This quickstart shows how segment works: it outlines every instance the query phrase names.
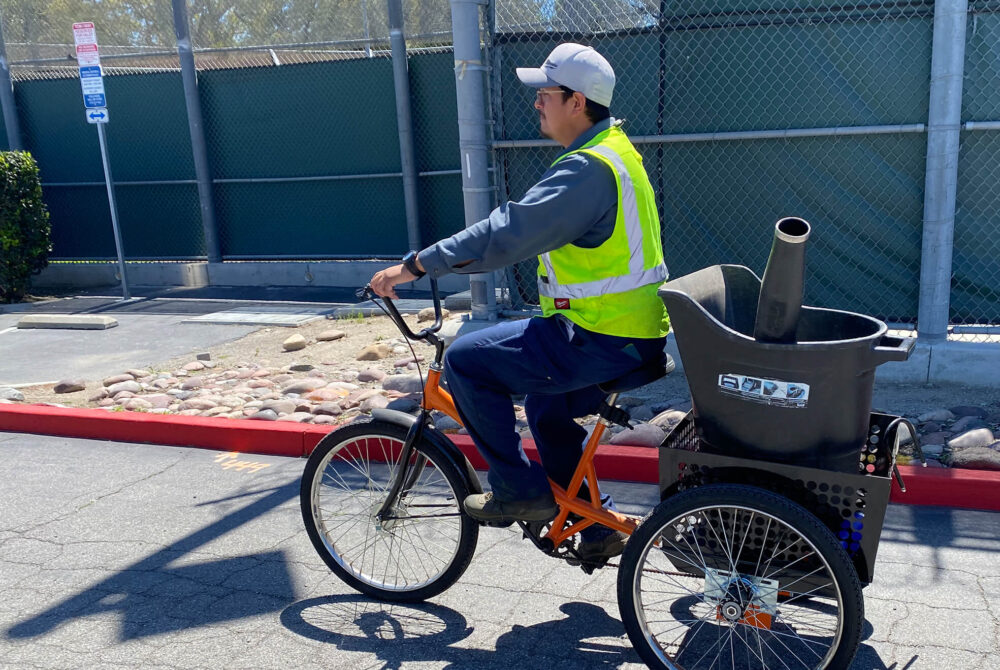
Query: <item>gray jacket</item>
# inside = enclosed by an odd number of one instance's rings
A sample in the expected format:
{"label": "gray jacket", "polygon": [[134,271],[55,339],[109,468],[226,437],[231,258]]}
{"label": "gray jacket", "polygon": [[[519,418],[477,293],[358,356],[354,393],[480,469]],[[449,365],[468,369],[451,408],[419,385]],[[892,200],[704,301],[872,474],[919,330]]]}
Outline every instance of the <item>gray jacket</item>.
{"label": "gray jacket", "polygon": [[[493,210],[487,218],[418,252],[420,263],[431,277],[437,278],[448,273],[473,273],[494,271],[571,243],[584,248],[594,248],[606,241],[613,232],[617,214],[618,196],[614,173],[604,162],[582,153],[578,153],[561,160],[543,174],[540,180],[517,202],[510,201]],[[613,120],[607,119],[596,124],[577,138],[564,153],[578,149],[599,133],[609,128]],[[472,261],[460,268],[455,266],[466,261]]]}

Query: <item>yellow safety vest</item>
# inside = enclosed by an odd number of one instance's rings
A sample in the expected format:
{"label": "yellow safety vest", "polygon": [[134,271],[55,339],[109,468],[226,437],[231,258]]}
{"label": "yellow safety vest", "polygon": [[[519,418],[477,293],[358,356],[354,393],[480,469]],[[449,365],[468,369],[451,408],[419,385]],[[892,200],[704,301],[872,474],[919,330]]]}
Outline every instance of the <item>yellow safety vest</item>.
{"label": "yellow safety vest", "polygon": [[539,256],[538,279],[540,302],[545,317],[560,313],[582,328],[607,335],[641,338],[665,337],[669,329],[669,320],[663,303],[657,294],[658,287],[666,280],[668,273],[663,258],[660,228],[653,191],[639,155],[623,131],[613,125],[579,149],[561,156],[552,165],[578,150],[606,163],[615,175],[618,197],[617,217],[612,235],[597,248],[585,248],[569,244]]}

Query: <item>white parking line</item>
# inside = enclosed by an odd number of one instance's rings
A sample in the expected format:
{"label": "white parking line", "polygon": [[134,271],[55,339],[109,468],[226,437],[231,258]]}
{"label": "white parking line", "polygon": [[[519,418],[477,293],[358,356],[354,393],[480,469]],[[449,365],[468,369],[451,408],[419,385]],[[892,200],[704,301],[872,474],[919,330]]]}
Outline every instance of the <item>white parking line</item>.
{"label": "white parking line", "polygon": [[0,330],[0,335],[9,332],[16,330],[17,330],[17,326],[13,326],[2,330]]}

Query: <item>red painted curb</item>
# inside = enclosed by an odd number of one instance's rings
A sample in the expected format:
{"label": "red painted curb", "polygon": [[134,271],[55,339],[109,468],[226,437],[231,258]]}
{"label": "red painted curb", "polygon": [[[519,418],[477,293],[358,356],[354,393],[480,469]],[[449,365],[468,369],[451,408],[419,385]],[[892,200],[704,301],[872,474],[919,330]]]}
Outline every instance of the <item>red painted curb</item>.
{"label": "red painted curb", "polygon": [[[45,405],[26,405],[4,404],[0,406],[0,431],[4,431],[153,444],[194,447],[253,454],[299,457],[309,454],[320,440],[331,431],[331,427],[287,422],[263,422],[226,419],[54,407]],[[891,500],[902,504],[933,505],[993,511],[1000,511],[1000,472],[951,469],[932,469],[915,466],[900,466],[908,492],[903,494],[894,481]],[[658,484],[658,457],[656,448],[603,445],[598,450],[595,466],[603,478],[640,483]],[[486,464],[467,435],[452,435],[452,439],[477,469],[485,469]],[[537,458],[537,450],[532,440],[523,440],[528,457]]]}

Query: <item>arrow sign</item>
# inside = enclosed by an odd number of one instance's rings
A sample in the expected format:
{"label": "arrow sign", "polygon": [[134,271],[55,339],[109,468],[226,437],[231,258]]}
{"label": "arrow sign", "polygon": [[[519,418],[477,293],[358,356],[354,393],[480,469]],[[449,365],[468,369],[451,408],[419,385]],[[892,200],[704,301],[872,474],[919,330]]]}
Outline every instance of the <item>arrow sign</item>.
{"label": "arrow sign", "polygon": [[106,108],[97,108],[95,109],[88,109],[86,112],[86,116],[88,123],[94,124],[103,123],[108,123],[109,119],[109,115]]}

